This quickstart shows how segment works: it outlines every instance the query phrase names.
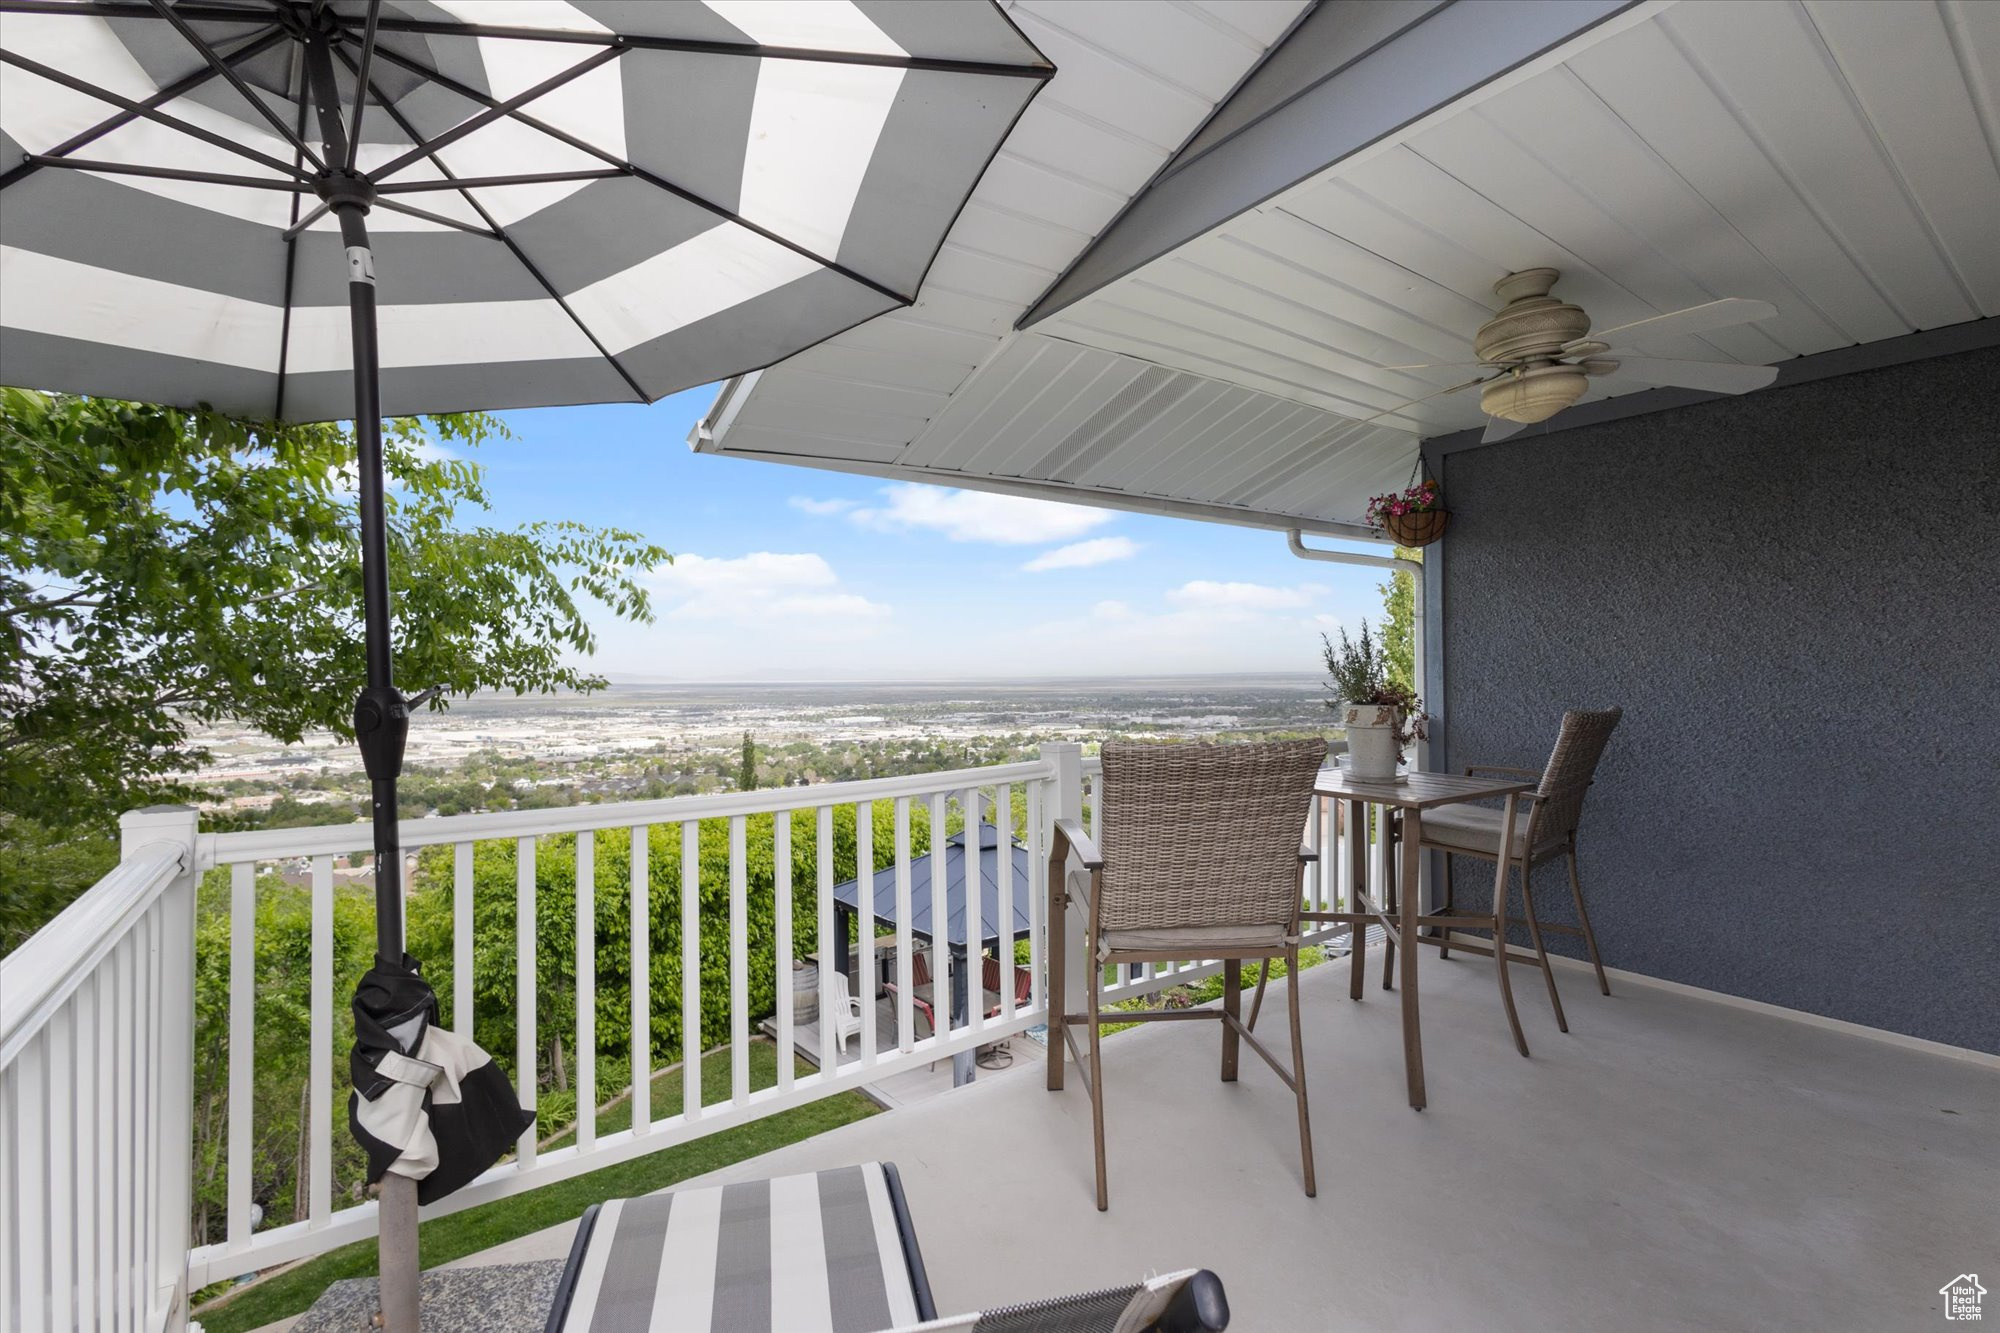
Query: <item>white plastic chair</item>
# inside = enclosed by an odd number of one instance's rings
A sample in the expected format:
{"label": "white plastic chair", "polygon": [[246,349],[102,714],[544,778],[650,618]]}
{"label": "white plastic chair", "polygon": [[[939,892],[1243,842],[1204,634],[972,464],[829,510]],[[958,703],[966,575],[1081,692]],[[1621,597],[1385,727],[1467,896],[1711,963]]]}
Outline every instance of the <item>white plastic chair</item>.
{"label": "white plastic chair", "polygon": [[835,1024],[837,1045],[844,1049],[847,1039],[860,1035],[863,1020],[861,1002],[850,994],[848,977],[843,973],[836,971],[831,975],[832,1015],[822,1015],[822,1021],[831,1021]]}

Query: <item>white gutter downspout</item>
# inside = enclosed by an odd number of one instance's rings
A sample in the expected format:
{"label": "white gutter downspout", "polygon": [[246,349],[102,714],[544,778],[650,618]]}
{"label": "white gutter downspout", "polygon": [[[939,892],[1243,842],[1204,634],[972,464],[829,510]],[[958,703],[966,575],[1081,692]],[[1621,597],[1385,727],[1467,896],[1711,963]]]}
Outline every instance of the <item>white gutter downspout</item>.
{"label": "white gutter downspout", "polygon": [[[1304,543],[1302,530],[1292,529],[1287,532],[1288,547],[1293,555],[1301,559],[1410,572],[1414,577],[1414,672],[1416,689],[1420,699],[1430,700],[1426,664],[1425,613],[1423,564],[1402,558],[1308,547]],[[1420,909],[1427,911],[1434,897],[1432,892],[1434,856],[1426,856],[1420,866]],[[1416,756],[1418,770],[1429,771],[1429,742],[1419,742]]]}
{"label": "white gutter downspout", "polygon": [[[1304,543],[1302,529],[1292,529],[1287,532],[1288,547],[1293,555],[1303,559],[1409,572],[1415,576],[1414,603],[1414,671],[1419,698],[1429,699],[1425,651],[1425,616],[1423,566],[1420,562],[1394,557],[1307,547]],[[1428,744],[1424,743],[1419,746],[1419,768],[1424,767],[1428,757]]]}

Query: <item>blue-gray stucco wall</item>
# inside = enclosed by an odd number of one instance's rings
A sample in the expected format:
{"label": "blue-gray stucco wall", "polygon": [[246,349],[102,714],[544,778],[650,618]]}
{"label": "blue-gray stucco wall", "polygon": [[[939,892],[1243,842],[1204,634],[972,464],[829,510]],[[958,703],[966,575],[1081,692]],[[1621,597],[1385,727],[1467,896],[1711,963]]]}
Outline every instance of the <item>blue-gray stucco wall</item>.
{"label": "blue-gray stucco wall", "polygon": [[[1579,837],[1586,898],[1608,966],[1982,1051],[2000,1052],[2000,349],[1986,349],[1452,453],[1437,461],[1454,518],[1440,564],[1448,762],[1542,763],[1564,707],[1618,704],[1626,710],[1591,791]],[[1573,919],[1559,864],[1534,879],[1544,919]],[[1491,872],[1458,867],[1461,902],[1490,895]],[[1574,1022],[1586,1022],[1593,988],[1564,972]]]}

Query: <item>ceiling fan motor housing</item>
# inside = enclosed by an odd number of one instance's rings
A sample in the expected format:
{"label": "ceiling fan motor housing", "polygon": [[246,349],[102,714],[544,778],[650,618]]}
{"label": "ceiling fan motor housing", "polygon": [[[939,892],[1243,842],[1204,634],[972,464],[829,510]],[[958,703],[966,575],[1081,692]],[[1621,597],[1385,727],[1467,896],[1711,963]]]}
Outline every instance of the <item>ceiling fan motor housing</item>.
{"label": "ceiling fan motor housing", "polygon": [[1557,270],[1540,267],[1511,274],[1494,285],[1496,294],[1508,303],[1503,310],[1479,328],[1474,339],[1475,352],[1482,362],[1507,363],[1554,359],[1562,355],[1564,345],[1582,338],[1590,329],[1590,317],[1579,307],[1548,295],[1559,274]]}
{"label": "ceiling fan motor housing", "polygon": [[1583,369],[1569,364],[1546,362],[1517,369],[1486,385],[1481,393],[1481,408],[1488,415],[1516,422],[1533,424],[1546,420],[1576,402],[1588,388],[1588,376]]}

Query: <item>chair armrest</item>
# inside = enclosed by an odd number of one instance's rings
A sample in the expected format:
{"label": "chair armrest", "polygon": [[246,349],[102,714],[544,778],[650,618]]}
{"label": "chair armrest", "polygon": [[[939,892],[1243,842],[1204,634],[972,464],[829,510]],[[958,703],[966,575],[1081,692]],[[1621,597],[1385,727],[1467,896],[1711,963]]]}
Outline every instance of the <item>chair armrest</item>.
{"label": "chair armrest", "polygon": [[1302,844],[1299,853],[1299,862],[1306,863],[1317,862],[1320,858],[1320,852],[1309,845]]}
{"label": "chair armrest", "polygon": [[1055,832],[1070,852],[1077,856],[1085,868],[1094,870],[1102,867],[1103,860],[1094,842],[1078,820],[1069,818],[1060,818],[1054,821]]}
{"label": "chair armrest", "polygon": [[1509,766],[1493,765],[1468,765],[1464,770],[1464,775],[1469,777],[1485,773],[1511,775],[1539,779],[1543,774],[1538,770]]}

